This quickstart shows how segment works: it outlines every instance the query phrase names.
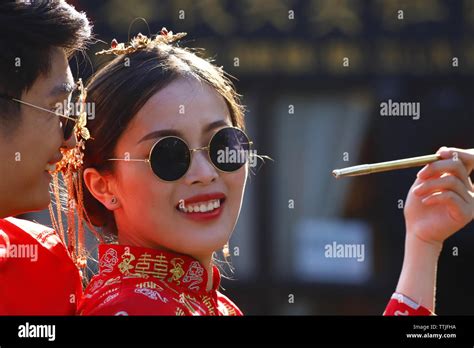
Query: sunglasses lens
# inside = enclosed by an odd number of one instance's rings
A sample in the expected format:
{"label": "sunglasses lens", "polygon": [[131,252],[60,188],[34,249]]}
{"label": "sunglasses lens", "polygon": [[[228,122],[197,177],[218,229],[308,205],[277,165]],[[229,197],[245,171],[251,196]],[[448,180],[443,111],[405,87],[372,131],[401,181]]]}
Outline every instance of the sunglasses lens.
{"label": "sunglasses lens", "polygon": [[76,123],[75,121],[78,117],[77,111],[78,109],[80,92],[77,87],[72,93],[70,97],[67,102],[67,109],[65,115],[75,120],[67,119],[63,120],[63,127],[64,139],[67,140],[72,136],[74,128]]}
{"label": "sunglasses lens", "polygon": [[250,142],[246,134],[242,131],[236,128],[227,127],[229,128],[224,128],[218,131],[213,137],[210,144],[210,153],[209,151],[210,158],[214,165],[219,169],[226,172],[232,172],[241,168],[246,162],[249,154]]}
{"label": "sunglasses lens", "polygon": [[168,181],[175,181],[182,177],[188,170],[190,163],[190,153],[188,147],[184,141],[176,137],[166,137],[155,144],[151,152],[150,160],[152,169],[155,174],[156,175],[163,180]]}
{"label": "sunglasses lens", "polygon": [[66,119],[67,120],[63,121],[63,127],[64,139],[66,140],[70,139],[70,138],[72,135],[74,127],[74,123],[72,120]]}

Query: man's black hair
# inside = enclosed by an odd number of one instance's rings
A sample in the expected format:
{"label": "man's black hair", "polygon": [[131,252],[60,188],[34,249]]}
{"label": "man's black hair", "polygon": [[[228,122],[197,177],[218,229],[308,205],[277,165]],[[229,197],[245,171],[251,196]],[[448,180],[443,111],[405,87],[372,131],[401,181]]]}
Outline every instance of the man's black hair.
{"label": "man's black hair", "polygon": [[[27,91],[41,74],[47,74],[51,68],[50,61],[51,49],[56,47],[65,49],[68,56],[79,50],[83,50],[91,38],[91,26],[85,14],[78,11],[64,1],[46,0],[25,0],[21,1],[5,0],[0,0],[0,94],[20,99],[23,92]],[[11,125],[18,124],[20,105],[0,98],[0,123]]]}

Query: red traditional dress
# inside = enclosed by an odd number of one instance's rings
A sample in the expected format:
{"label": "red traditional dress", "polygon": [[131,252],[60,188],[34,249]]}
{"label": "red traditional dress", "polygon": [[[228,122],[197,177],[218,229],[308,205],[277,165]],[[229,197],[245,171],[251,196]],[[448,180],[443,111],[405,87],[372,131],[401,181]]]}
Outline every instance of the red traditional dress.
{"label": "red traditional dress", "polygon": [[[117,245],[99,245],[100,273],[93,278],[87,289],[79,308],[80,313],[86,315],[243,315],[237,306],[217,290],[220,283],[220,274],[217,268],[213,266],[213,287],[208,293],[205,289],[207,284],[207,272],[198,261],[188,256],[150,249]],[[0,315],[72,315],[76,313],[78,300],[82,295],[81,275],[58,236],[52,229],[29,221],[12,218],[0,219]],[[433,315],[435,314],[404,295],[394,293],[384,312],[384,316]]]}
{"label": "red traditional dress", "polygon": [[220,282],[220,274],[217,267],[213,266],[213,273],[212,290],[206,291],[208,273],[201,263],[190,256],[148,248],[119,245],[99,245],[99,274],[93,277],[84,294],[83,299],[79,306],[79,314],[84,315],[243,315],[238,307],[218,290]]}
{"label": "red traditional dress", "polygon": [[0,219],[0,315],[74,315],[77,310],[77,305],[82,294],[82,285],[80,272],[70,257],[65,247],[54,230],[29,221],[13,218]]}

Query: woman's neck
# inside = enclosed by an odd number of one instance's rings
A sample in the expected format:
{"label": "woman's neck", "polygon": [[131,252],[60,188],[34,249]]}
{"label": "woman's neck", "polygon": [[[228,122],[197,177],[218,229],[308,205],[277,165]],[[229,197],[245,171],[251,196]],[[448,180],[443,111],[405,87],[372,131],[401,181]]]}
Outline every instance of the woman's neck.
{"label": "woman's neck", "polygon": [[207,272],[208,277],[207,280],[206,291],[210,291],[212,289],[213,285],[213,270],[212,257],[212,253],[211,255],[203,257],[193,257],[201,263]]}

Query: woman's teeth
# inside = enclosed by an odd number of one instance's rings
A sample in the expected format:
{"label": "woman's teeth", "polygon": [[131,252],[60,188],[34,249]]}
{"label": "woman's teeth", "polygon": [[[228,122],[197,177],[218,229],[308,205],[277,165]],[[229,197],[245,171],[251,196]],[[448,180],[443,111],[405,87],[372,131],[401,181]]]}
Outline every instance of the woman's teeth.
{"label": "woman's teeth", "polygon": [[220,201],[221,200],[217,199],[216,200],[212,200],[205,202],[190,204],[189,205],[184,207],[180,204],[179,206],[179,210],[186,213],[191,213],[202,212],[200,213],[209,212],[220,207]]}

